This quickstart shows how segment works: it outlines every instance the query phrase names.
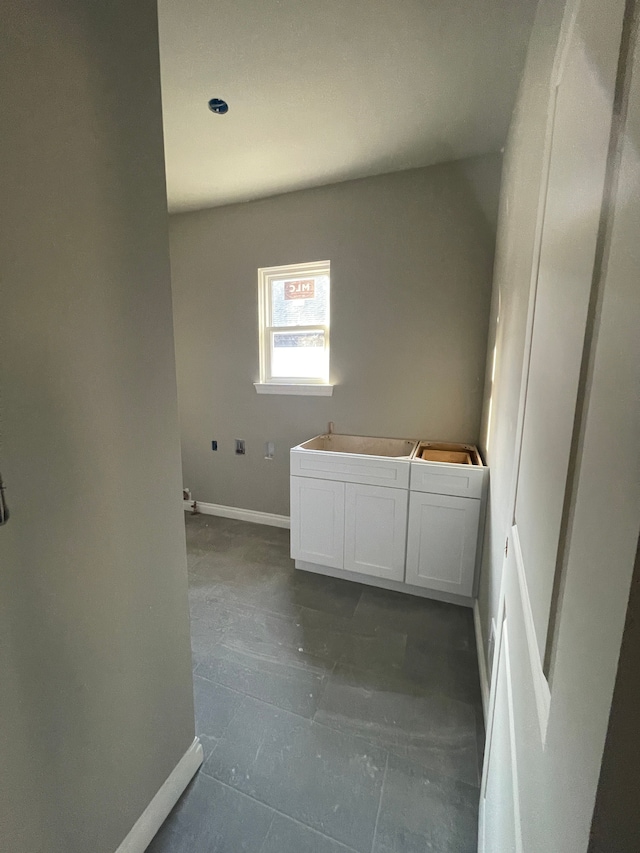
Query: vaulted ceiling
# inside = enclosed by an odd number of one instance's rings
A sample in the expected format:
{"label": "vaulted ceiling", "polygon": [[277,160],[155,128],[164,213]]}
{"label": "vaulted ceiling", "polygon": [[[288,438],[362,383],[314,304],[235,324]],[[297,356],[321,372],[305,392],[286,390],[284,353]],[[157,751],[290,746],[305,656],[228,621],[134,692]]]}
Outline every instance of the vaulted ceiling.
{"label": "vaulted ceiling", "polygon": [[[178,211],[212,206],[498,151],[504,144],[535,8],[535,0],[159,0],[160,42],[169,209]],[[227,115],[214,115],[206,106],[211,97],[223,98],[230,105]]]}

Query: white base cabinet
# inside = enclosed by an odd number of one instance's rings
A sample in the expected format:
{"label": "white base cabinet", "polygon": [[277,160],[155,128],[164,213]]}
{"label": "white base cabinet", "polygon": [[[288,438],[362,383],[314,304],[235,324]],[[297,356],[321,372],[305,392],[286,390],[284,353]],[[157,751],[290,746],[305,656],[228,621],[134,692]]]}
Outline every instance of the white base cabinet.
{"label": "white base cabinet", "polygon": [[473,592],[480,509],[480,500],[475,499],[417,492],[410,492],[405,581],[409,584],[470,597]]}
{"label": "white base cabinet", "polygon": [[[332,436],[321,436],[291,450],[291,554],[298,568],[330,574],[421,595],[428,595],[469,604],[474,594],[479,537],[484,517],[488,472],[483,465],[449,464],[408,457],[386,458],[359,453],[324,450],[320,445],[320,439],[335,440]],[[340,440],[359,438],[336,436]]]}
{"label": "white base cabinet", "polygon": [[340,569],[401,581],[404,577],[408,494],[406,490],[302,477],[291,477],[291,555],[294,559]]}

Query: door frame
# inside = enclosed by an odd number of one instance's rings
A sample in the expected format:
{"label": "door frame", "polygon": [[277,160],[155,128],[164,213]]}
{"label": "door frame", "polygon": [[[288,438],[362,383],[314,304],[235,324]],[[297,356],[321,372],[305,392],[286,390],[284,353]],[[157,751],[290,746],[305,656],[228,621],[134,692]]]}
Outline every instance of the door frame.
{"label": "door frame", "polygon": [[[509,629],[507,625],[507,590],[512,583],[518,583],[517,598],[510,598],[511,603],[517,602],[521,606],[524,633],[531,673],[527,673],[535,700],[535,710],[539,731],[539,745],[545,750],[551,703],[550,682],[544,670],[546,655],[540,656],[515,514],[521,466],[523,439],[529,381],[539,279],[553,150],[554,132],[559,92],[574,31],[583,0],[568,0],[562,20],[550,82],[540,184],[537,205],[524,341],[523,358],[513,450],[514,454],[508,505],[508,520],[496,623],[495,650],[490,676],[490,690],[486,723],[487,737],[480,793],[479,836],[479,852],[484,852],[485,805],[497,702],[499,698],[497,694],[498,671],[505,652],[505,642],[509,653]],[[514,789],[514,816],[519,822],[520,802],[517,781],[517,760],[515,732],[511,730],[513,766],[511,770]],[[509,719],[513,722],[514,709],[510,673],[506,675],[508,683],[507,695]],[[522,851],[522,839],[516,830],[516,851]],[[607,200],[606,172],[603,193],[603,203]]]}

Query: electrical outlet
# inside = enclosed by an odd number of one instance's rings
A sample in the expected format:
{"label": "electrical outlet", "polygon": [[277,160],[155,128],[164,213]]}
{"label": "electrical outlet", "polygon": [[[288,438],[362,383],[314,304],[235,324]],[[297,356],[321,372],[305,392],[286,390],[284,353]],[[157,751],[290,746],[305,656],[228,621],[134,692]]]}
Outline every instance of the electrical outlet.
{"label": "electrical outlet", "polygon": [[218,444],[217,440],[212,440],[211,443],[211,447],[212,451],[217,451],[218,449]]}
{"label": "electrical outlet", "polygon": [[245,440],[235,439],[235,453],[238,455],[245,455]]}

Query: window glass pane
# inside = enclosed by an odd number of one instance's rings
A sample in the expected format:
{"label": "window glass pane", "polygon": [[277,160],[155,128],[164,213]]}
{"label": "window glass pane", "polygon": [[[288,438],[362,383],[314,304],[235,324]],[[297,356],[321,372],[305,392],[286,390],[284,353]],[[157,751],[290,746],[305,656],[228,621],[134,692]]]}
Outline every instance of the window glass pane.
{"label": "window glass pane", "polygon": [[325,346],[325,333],[321,331],[307,331],[293,333],[273,332],[271,343],[271,378],[312,378],[321,379],[325,378],[327,364]]}
{"label": "window glass pane", "polygon": [[325,275],[311,277],[300,277],[293,279],[272,280],[271,285],[271,326],[277,327],[303,325],[329,325],[329,276]]}

